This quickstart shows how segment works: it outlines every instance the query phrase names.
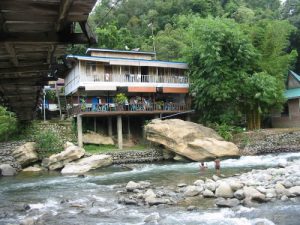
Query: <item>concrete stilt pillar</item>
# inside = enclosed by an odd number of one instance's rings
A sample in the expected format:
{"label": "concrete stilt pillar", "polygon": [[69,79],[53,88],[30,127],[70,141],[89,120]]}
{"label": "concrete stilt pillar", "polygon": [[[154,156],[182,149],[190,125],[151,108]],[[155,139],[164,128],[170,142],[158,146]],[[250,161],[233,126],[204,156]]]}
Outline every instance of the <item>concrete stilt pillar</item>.
{"label": "concrete stilt pillar", "polygon": [[77,117],[77,124],[78,140],[78,145],[79,147],[83,147],[83,141],[82,126],[82,116],[78,114]]}
{"label": "concrete stilt pillar", "polygon": [[186,121],[191,121],[191,119],[190,114],[187,114],[186,117]]}
{"label": "concrete stilt pillar", "polygon": [[94,132],[97,132],[97,120],[95,116],[94,119]]}
{"label": "concrete stilt pillar", "polygon": [[113,134],[112,129],[112,117],[108,117],[108,136],[112,137]]}
{"label": "concrete stilt pillar", "polygon": [[127,127],[128,135],[128,139],[132,138],[131,137],[131,133],[130,124],[130,119],[128,115],[127,120]]}
{"label": "concrete stilt pillar", "polygon": [[120,115],[118,116],[117,117],[117,126],[118,142],[118,147],[121,151],[123,148],[123,143],[122,128],[122,116]]}

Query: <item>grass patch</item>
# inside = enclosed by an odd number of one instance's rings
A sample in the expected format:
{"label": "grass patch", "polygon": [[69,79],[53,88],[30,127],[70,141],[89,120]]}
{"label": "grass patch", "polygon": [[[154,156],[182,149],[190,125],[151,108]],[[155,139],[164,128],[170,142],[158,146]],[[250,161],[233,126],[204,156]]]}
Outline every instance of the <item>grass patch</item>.
{"label": "grass patch", "polygon": [[134,146],[130,147],[124,147],[123,150],[119,150],[117,146],[113,145],[100,145],[86,144],[88,145],[84,145],[84,150],[85,148],[86,152],[93,154],[103,153],[116,151],[133,150],[146,150],[148,147],[146,145],[138,144]]}

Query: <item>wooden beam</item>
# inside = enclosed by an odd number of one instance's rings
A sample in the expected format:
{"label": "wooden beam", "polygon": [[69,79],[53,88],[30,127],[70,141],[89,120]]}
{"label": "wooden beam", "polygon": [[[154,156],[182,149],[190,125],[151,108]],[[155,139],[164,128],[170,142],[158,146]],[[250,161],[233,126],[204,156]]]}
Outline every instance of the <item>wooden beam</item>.
{"label": "wooden beam", "polygon": [[4,45],[6,49],[10,56],[10,59],[14,66],[17,67],[19,64],[16,54],[15,50],[11,43],[6,43],[8,42],[4,43]]}
{"label": "wooden beam", "polygon": [[87,21],[83,21],[85,22],[81,22],[79,23],[81,27],[82,31],[86,36],[88,38],[89,42],[90,45],[95,44],[97,43],[97,39],[96,35],[92,32],[89,25]]}
{"label": "wooden beam", "polygon": [[56,49],[56,45],[51,45],[49,48],[47,58],[47,62],[48,64],[52,63],[53,60],[53,56]]}
{"label": "wooden beam", "polygon": [[22,32],[0,32],[0,43],[3,42],[25,43],[30,43],[34,44],[35,43],[54,44],[58,44],[62,43],[67,44],[87,44],[88,40],[84,34],[78,33],[71,33],[65,34],[67,33],[46,32],[34,32],[30,33]]}
{"label": "wooden beam", "polygon": [[55,26],[55,30],[58,32],[63,30],[65,26],[65,23],[67,19],[68,14],[73,3],[73,0],[60,0],[60,7],[57,21]]}
{"label": "wooden beam", "polygon": [[49,65],[38,65],[36,66],[31,66],[19,67],[3,68],[1,69],[0,67],[0,74],[8,73],[31,72],[38,72],[51,70],[49,69]]}

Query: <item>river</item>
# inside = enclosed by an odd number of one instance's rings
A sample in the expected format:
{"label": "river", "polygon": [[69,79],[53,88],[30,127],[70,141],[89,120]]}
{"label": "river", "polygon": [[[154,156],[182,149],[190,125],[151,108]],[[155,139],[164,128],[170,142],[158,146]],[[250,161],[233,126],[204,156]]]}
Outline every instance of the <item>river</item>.
{"label": "river", "polygon": [[[75,176],[63,176],[57,172],[33,174],[29,173],[21,173],[14,177],[0,177],[0,224],[18,224],[23,218],[39,218],[44,224],[57,225],[88,225],[97,224],[101,225],[118,224],[122,225],[145,224],[152,224],[171,225],[178,224],[197,225],[201,224],[208,225],[240,225],[267,225],[271,224],[298,225],[300,220],[300,202],[298,197],[295,201],[278,201],[266,203],[254,208],[240,207],[230,209],[226,208],[220,209],[213,205],[213,200],[197,202],[199,208],[194,211],[187,211],[187,205],[163,205],[150,207],[146,206],[135,206],[118,204],[118,196],[116,192],[120,190],[130,181],[150,181],[153,185],[169,187],[182,183],[192,184],[195,180],[199,179],[199,170],[198,163],[167,163],[129,165],[134,169],[118,166],[113,166],[88,173],[86,177],[82,178]],[[245,156],[238,159],[221,160],[222,174],[229,176],[256,168],[263,168],[276,166],[279,162],[292,161],[300,164],[300,153],[284,153],[275,155]],[[208,162],[207,178],[214,174],[213,162]],[[24,210],[24,204],[29,204],[30,210]]]}

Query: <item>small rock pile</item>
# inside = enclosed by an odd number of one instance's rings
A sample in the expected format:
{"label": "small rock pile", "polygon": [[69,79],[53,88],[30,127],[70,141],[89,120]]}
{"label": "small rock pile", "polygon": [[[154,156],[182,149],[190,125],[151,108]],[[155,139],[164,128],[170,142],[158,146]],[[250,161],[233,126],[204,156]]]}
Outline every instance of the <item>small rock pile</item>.
{"label": "small rock pile", "polygon": [[113,163],[116,164],[136,163],[141,163],[159,161],[164,159],[164,158],[162,150],[158,149],[149,149],[151,150],[140,151],[134,150],[130,151],[126,151],[110,152],[106,153],[107,155],[111,155],[113,159]]}
{"label": "small rock pile", "polygon": [[[189,198],[196,198],[200,200],[204,198],[215,198],[215,204],[219,207],[234,207],[241,204],[247,206],[254,206],[257,204],[272,201],[279,200],[283,201],[292,200],[300,196],[300,165],[294,164],[289,165],[280,165],[284,168],[271,168],[264,170],[253,170],[250,172],[240,175],[228,178],[221,178],[215,175],[211,179],[197,180],[192,185],[182,184],[178,184],[177,187],[167,188],[159,187],[155,187],[148,182],[142,181],[137,183],[131,180],[126,186],[124,191],[119,191],[119,203],[131,205],[147,205],[151,206],[155,205],[164,204],[172,205],[177,204]],[[194,206],[189,206],[189,208]]]}
{"label": "small rock pile", "polygon": [[0,143],[0,164],[8,164],[17,170],[21,170],[21,166],[16,160],[13,156],[12,153],[16,148],[24,144],[26,142],[20,141],[13,141],[11,142],[6,142]]}

